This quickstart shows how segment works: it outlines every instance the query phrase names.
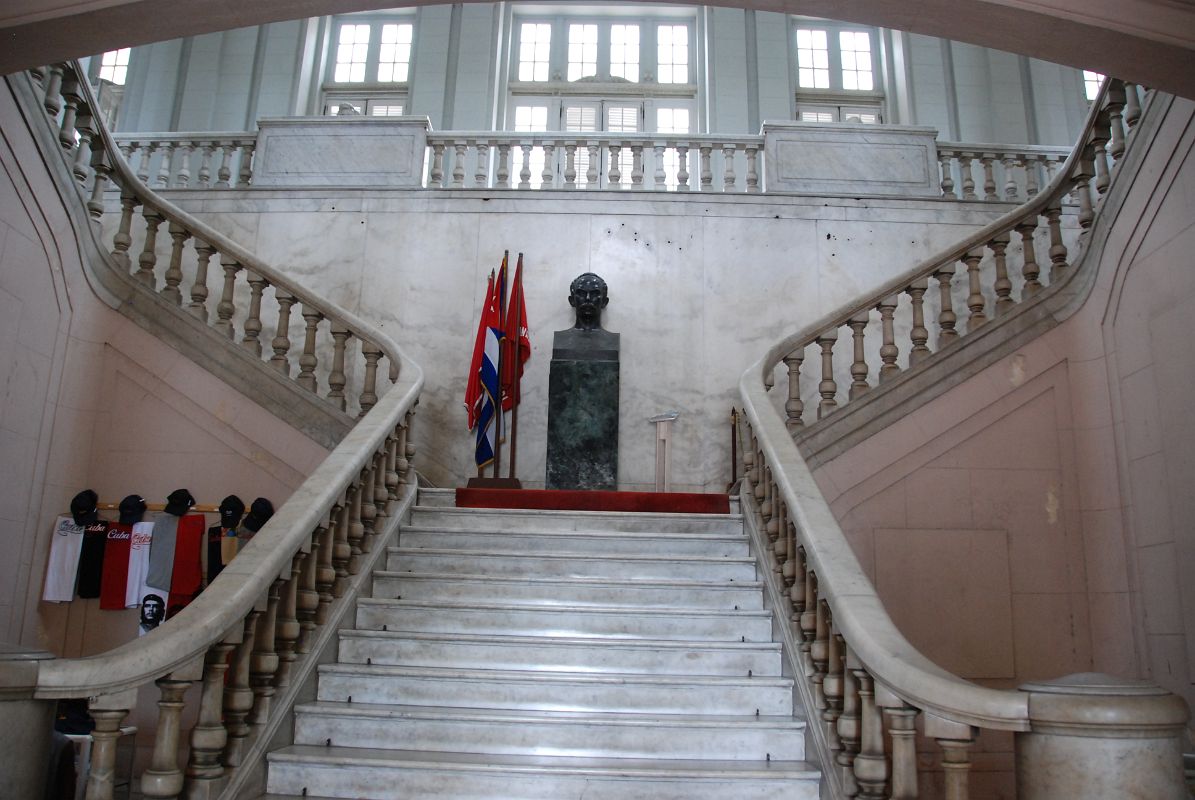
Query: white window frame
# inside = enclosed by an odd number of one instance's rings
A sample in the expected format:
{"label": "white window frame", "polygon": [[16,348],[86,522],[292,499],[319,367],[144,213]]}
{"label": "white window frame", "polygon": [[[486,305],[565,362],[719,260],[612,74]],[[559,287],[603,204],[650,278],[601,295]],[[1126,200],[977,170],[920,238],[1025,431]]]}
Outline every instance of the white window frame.
{"label": "white window frame", "polygon": [[[819,112],[832,114],[834,123],[844,121],[849,114],[875,114],[877,124],[884,123],[885,93],[883,89],[881,61],[881,34],[878,28],[837,21],[800,17],[790,17],[788,43],[793,71],[791,77],[795,95],[795,119],[800,120],[803,112]],[[826,88],[802,87],[799,82],[797,46],[797,31],[802,28],[826,31],[830,87]],[[861,32],[869,35],[873,89],[869,90],[844,89],[839,33],[842,32]]]}
{"label": "white window frame", "polygon": [[[410,83],[414,62],[414,54],[418,33],[414,12],[406,12],[399,14],[348,14],[333,17],[329,30],[325,70],[322,86],[322,107],[324,115],[335,115],[341,103],[350,103],[361,110],[362,115],[370,115],[370,110],[379,106],[401,105],[406,113],[409,103]],[[341,27],[347,25],[369,25],[371,29],[367,55],[364,82],[335,81],[336,59]],[[382,28],[387,24],[410,25],[412,29],[411,55],[407,63],[407,80],[382,82],[377,79],[382,41]]]}

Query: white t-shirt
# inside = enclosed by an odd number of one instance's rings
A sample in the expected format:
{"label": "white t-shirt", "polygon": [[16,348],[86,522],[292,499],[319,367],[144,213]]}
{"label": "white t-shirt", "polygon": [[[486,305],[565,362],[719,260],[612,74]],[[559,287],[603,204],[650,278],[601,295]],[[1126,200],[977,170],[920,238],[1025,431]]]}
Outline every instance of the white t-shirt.
{"label": "white t-shirt", "polygon": [[71,516],[58,516],[53,531],[42,600],[49,602],[71,602],[74,597],[77,573],[83,539],[83,526],[77,525]]}
{"label": "white t-shirt", "polygon": [[153,535],[154,523],[150,521],[142,521],[132,526],[128,573],[126,585],[126,607],[139,609],[146,594],[156,594],[168,600],[167,593],[163,590],[149,587],[146,583],[149,570],[149,557]]}

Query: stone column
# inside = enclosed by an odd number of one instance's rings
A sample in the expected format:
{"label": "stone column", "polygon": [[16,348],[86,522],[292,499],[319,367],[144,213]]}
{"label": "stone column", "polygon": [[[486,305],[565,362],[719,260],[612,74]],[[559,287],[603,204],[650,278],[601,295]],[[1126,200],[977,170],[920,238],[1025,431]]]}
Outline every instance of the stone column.
{"label": "stone column", "polygon": [[56,702],[35,699],[31,696],[37,683],[38,661],[55,658],[51,653],[7,644],[0,644],[0,718],[4,721],[0,728],[0,798],[42,798],[47,771]]}
{"label": "stone column", "polygon": [[1029,693],[1029,713],[1033,731],[1015,734],[1017,793],[1018,800],[1054,800],[1065,797],[1104,800],[1138,797],[1159,800],[1187,800],[1181,755],[1188,710],[1183,699],[1157,686],[1097,673],[1082,673],[1044,682],[1023,684],[1019,690]]}

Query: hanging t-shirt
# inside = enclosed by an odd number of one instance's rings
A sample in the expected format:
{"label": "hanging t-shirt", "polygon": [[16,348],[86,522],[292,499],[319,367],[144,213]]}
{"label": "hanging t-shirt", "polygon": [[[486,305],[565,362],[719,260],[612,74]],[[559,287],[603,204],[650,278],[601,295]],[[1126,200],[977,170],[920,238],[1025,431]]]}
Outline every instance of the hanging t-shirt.
{"label": "hanging t-shirt", "polygon": [[139,608],[145,596],[152,593],[166,595],[164,591],[150,588],[146,582],[148,576],[149,558],[153,536],[154,524],[151,520],[133,524],[131,535],[128,574],[126,584],[125,606],[129,608]]}
{"label": "hanging t-shirt", "polygon": [[132,526],[111,521],[107,527],[107,531],[103,565],[100,599],[100,608],[108,610],[121,610],[125,608],[127,592],[127,582],[131,544]]}
{"label": "hanging t-shirt", "polygon": [[151,587],[162,590],[163,595],[171,590],[171,576],[173,571],[174,557],[179,517],[165,512],[160,512],[154,515],[152,539],[146,583]]}
{"label": "hanging t-shirt", "polygon": [[235,529],[216,525],[207,529],[207,583],[210,584],[228,564],[236,554],[236,546]]}
{"label": "hanging t-shirt", "polygon": [[224,566],[228,565],[238,553],[240,541],[235,528],[225,528],[223,536],[221,540],[221,560]]}
{"label": "hanging t-shirt", "polygon": [[48,602],[69,602],[73,600],[83,538],[83,526],[76,524],[71,516],[66,515],[57,517],[54,527],[50,548],[50,552],[42,599]]}
{"label": "hanging t-shirt", "polygon": [[77,582],[77,593],[80,598],[98,598],[100,594],[108,523],[100,521],[84,527]]}
{"label": "hanging t-shirt", "polygon": [[[204,516],[200,514],[188,514],[178,519],[167,616],[168,618],[188,604],[201,591],[203,575],[201,549],[204,542]],[[155,526],[154,536],[156,545],[157,530]]]}

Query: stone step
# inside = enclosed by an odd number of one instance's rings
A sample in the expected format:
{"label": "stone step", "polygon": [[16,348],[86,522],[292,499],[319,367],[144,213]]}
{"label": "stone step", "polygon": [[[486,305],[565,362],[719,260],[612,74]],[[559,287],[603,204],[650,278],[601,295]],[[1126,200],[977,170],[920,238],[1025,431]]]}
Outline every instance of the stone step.
{"label": "stone step", "polygon": [[293,745],[269,754],[268,798],[291,796],[377,800],[435,797],[441,800],[554,800],[583,797],[587,800],[818,800],[819,774],[805,761],[746,762],[703,760],[570,758],[555,756],[479,756],[470,754]]}
{"label": "stone step", "polygon": [[416,601],[363,598],[357,604],[356,625],[358,629],[461,633],[483,633],[530,636],[545,633],[581,638],[603,637],[725,641],[770,641],[772,629],[770,612],[762,610],[744,611],[706,609],[636,608],[625,606],[544,606],[540,605],[453,603],[421,603]]}
{"label": "stone step", "polygon": [[573,577],[626,580],[756,581],[756,562],[750,558],[711,558],[696,556],[679,556],[673,557],[624,555],[607,557],[581,553],[539,553],[535,554],[442,549],[416,549],[393,547],[388,549],[386,570],[396,572],[470,574],[560,578]]}
{"label": "stone step", "polygon": [[508,530],[522,532],[552,532],[575,531],[599,532],[700,533],[730,535],[743,534],[742,517],[737,515],[581,511],[559,511],[430,507],[418,505],[413,508],[411,524],[418,527],[436,527],[448,530]]}
{"label": "stone step", "polygon": [[454,508],[456,500],[456,488],[442,488],[420,487],[416,501],[418,507],[441,507]]}
{"label": "stone step", "polygon": [[343,664],[329,664],[320,666],[317,700],[331,702],[351,702],[495,709],[658,714],[732,714],[791,715],[793,709],[792,680],[773,677],[664,676],[638,674],[549,672],[540,670],[520,671]]}
{"label": "stone step", "polygon": [[781,667],[781,647],[779,643],[765,642],[754,643],[641,640],[611,640],[532,636],[498,636],[345,630],[340,634],[339,663],[443,667],[461,667],[483,664],[489,669],[504,670],[539,669],[550,671],[582,670],[589,673],[637,673],[682,675],[779,676]]}
{"label": "stone step", "polygon": [[754,610],[762,608],[762,583],[754,581],[729,582],[689,581],[611,581],[577,578],[541,579],[459,574],[422,574],[382,571],[374,573],[373,595],[380,598],[399,598],[416,601],[505,602],[552,604],[563,602],[576,606],[625,604],[640,607],[660,607],[711,608]]}
{"label": "stone step", "polygon": [[544,531],[538,532],[488,530],[483,528],[465,531],[421,526],[408,526],[401,530],[398,545],[404,548],[458,549],[467,550],[538,553],[558,551],[607,555],[627,554],[636,555],[693,555],[713,557],[746,557],[749,553],[748,541],[741,531],[737,534],[684,533],[652,534],[633,532]]}
{"label": "stone step", "polygon": [[471,752],[480,754],[523,755],[547,754],[578,757],[746,760],[800,760],[804,758],[803,724],[791,717],[683,715],[581,714],[571,712],[486,710],[436,707],[375,705],[356,703],[312,703],[296,707],[295,744],[330,745],[342,747]]}

